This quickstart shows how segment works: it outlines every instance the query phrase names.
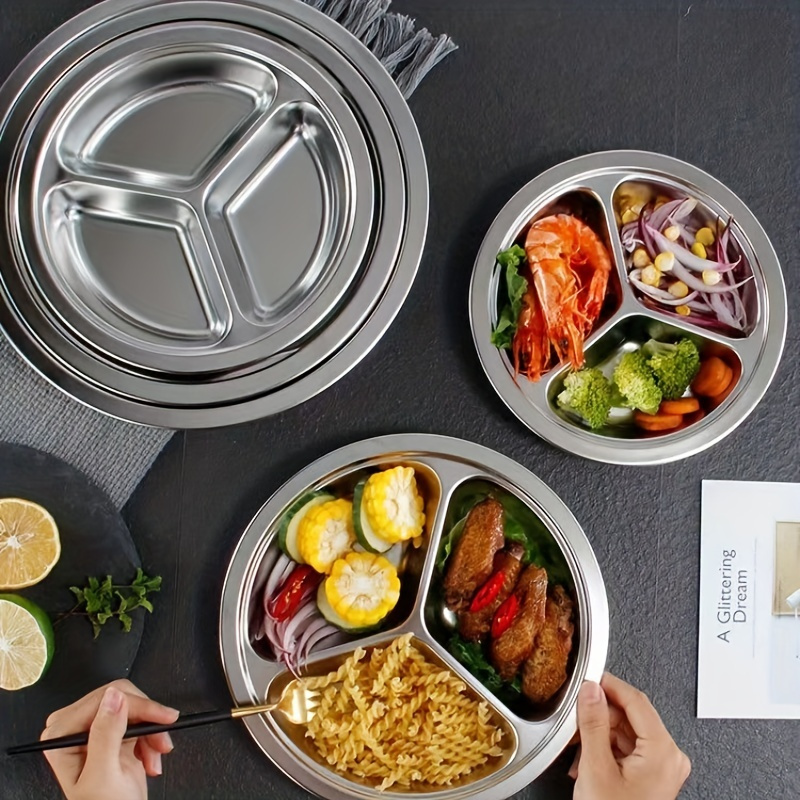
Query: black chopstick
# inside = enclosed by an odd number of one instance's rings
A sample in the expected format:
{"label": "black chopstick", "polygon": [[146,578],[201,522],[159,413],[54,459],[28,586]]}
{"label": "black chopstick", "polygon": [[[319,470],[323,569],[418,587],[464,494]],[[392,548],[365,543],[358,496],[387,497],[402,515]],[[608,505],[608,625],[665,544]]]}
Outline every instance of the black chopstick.
{"label": "black chopstick", "polygon": [[[140,723],[128,727],[123,738],[128,739],[200,726],[233,719],[233,709],[218,711],[209,711],[179,716],[175,722],[168,724]],[[88,741],[88,731],[65,736],[14,746],[7,749],[6,754],[11,756],[86,745]]]}

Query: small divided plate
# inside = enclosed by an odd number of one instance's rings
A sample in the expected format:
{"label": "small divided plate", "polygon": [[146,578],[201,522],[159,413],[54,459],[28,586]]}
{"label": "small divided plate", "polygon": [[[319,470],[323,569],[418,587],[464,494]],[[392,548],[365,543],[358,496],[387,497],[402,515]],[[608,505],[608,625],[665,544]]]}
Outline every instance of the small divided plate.
{"label": "small divided plate", "polygon": [[[779,364],[786,334],[787,300],[780,264],[768,237],[754,215],[733,192],[707,173],[680,160],[654,153],[634,151],[610,151],[586,155],[555,166],[525,185],[503,208],[486,234],[475,262],[470,289],[470,316],[474,341],[485,373],[503,401],[529,429],[560,448],[590,459],[617,464],[656,464],[678,460],[705,450],[732,432],[754,409],[770,385]],[[677,336],[690,336],[702,351],[718,355],[732,366],[736,385],[728,397],[701,420],[677,432],[645,438],[633,438],[610,425],[600,432],[590,431],[558,409],[556,399],[569,368],[558,365],[535,383],[516,375],[509,356],[491,345],[491,334],[498,317],[498,292],[502,281],[496,255],[516,242],[534,218],[577,206],[594,221],[593,227],[607,246],[614,263],[609,280],[609,296],[598,321],[585,343],[586,365],[593,366],[611,355],[646,341],[655,329]],[[724,335],[696,325],[690,317],[670,315],[642,302],[628,280],[628,269],[615,218],[614,198],[619,187],[627,181],[649,183],[662,194],[695,197],[711,219],[731,220],[731,238],[751,268],[753,277],[742,292],[749,322],[741,336]]]}
{"label": "small divided plate", "polygon": [[169,427],[203,427],[251,419],[295,405],[331,384],[362,358],[394,318],[416,275],[427,223],[427,175],[419,138],[408,108],[388,74],[357,40],[325,16],[294,0],[183,2],[144,0],[105,0],[56,31],[25,60],[0,92],[0,157],[10,165],[2,186],[6,200],[0,291],[0,322],[19,351],[44,375],[77,398],[119,417]]}
{"label": "small divided plate", "polygon": [[[426,503],[426,522],[422,546],[407,555],[400,599],[381,632],[349,637],[350,641],[312,650],[306,669],[308,674],[323,674],[338,667],[356,647],[382,646],[407,633],[428,658],[456,673],[474,694],[488,703],[495,722],[505,732],[504,752],[494,769],[479,771],[454,786],[416,792],[394,787],[382,793],[368,784],[333,771],[310,747],[301,727],[286,722],[279,714],[247,718],[244,723],[262,750],[284,773],[308,790],[331,800],[350,798],[401,798],[410,794],[443,799],[470,798],[501,800],[519,791],[540,775],[568,744],[576,730],[576,699],[583,680],[600,680],[605,665],[609,633],[607,596],[599,567],[585,533],[563,502],[537,477],[517,463],[495,451],[461,440],[441,436],[409,434],[380,437],[355,443],[325,456],[293,477],[270,498],[247,527],[233,555],[223,589],[220,617],[220,645],[223,664],[234,702],[244,705],[277,698],[291,675],[253,636],[268,576],[280,553],[276,537],[283,515],[301,496],[322,488],[349,492],[358,480],[373,471],[401,464],[413,467]],[[446,646],[451,633],[443,619],[440,578],[435,565],[443,537],[453,525],[456,506],[468,495],[494,490],[509,494],[525,505],[547,530],[569,569],[576,611],[575,632],[568,681],[550,702],[533,713],[505,704],[454,658]]]}

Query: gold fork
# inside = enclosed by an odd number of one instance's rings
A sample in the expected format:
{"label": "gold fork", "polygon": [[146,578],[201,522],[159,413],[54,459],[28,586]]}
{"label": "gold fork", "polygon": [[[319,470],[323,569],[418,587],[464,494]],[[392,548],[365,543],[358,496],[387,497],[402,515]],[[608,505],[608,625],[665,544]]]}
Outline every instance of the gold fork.
{"label": "gold fork", "polygon": [[[236,707],[227,710],[203,712],[179,716],[175,722],[168,724],[141,723],[129,726],[123,738],[128,739],[164,732],[169,732],[223,721],[279,711],[292,723],[303,725],[308,723],[316,713],[319,702],[319,693],[305,688],[302,682],[296,679],[288,682],[277,703],[261,705]],[[85,746],[88,741],[88,731],[12,747],[7,750],[7,755],[16,755],[70,747]]]}

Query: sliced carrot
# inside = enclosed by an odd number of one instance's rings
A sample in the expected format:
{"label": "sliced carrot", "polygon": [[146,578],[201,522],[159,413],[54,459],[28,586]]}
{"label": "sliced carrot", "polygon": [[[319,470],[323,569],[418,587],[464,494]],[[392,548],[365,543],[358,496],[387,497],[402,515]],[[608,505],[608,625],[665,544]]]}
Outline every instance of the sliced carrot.
{"label": "sliced carrot", "polygon": [[684,418],[680,415],[676,414],[665,414],[659,413],[652,415],[646,414],[638,411],[634,413],[634,423],[639,427],[648,431],[664,431],[673,429],[679,426]]}
{"label": "sliced carrot", "polygon": [[733,371],[730,367],[726,365],[726,369],[724,377],[714,392],[714,393],[709,396],[715,400],[726,392],[727,389],[731,386],[733,379]]}
{"label": "sliced carrot", "polygon": [[737,381],[734,377],[733,371],[731,368],[731,377],[726,386],[722,391],[711,398],[709,400],[712,410],[720,406],[732,392],[736,385]]}
{"label": "sliced carrot", "polygon": [[692,384],[692,389],[695,394],[710,397],[714,396],[722,391],[727,387],[726,376],[732,374],[730,369],[723,360],[716,356],[712,356],[703,362]]}
{"label": "sliced carrot", "polygon": [[659,413],[664,414],[676,414],[681,415],[690,414],[699,410],[700,406],[699,400],[694,397],[686,397],[675,400],[666,400],[662,402],[659,409]]}

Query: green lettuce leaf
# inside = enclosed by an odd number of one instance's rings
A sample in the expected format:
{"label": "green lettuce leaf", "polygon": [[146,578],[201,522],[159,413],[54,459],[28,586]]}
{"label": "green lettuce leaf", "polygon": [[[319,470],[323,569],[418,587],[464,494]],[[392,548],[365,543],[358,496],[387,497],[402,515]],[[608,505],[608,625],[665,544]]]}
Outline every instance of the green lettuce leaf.
{"label": "green lettuce leaf", "polygon": [[525,251],[517,244],[499,254],[496,260],[504,269],[506,293],[508,297],[508,302],[501,310],[497,324],[492,332],[491,339],[492,344],[501,349],[507,349],[511,348],[522,306],[522,299],[528,287],[528,282],[519,272],[519,265],[525,260]]}
{"label": "green lettuce leaf", "polygon": [[483,685],[502,698],[504,691],[517,696],[521,694],[521,679],[518,674],[511,682],[504,681],[491,663],[487,659],[482,646],[477,643],[467,641],[455,633],[448,643],[448,648],[452,655],[472,673]]}
{"label": "green lettuce leaf", "polygon": [[443,538],[437,558],[436,565],[438,570],[443,572],[446,563],[456,543],[462,532],[466,522],[466,515],[457,522]]}

